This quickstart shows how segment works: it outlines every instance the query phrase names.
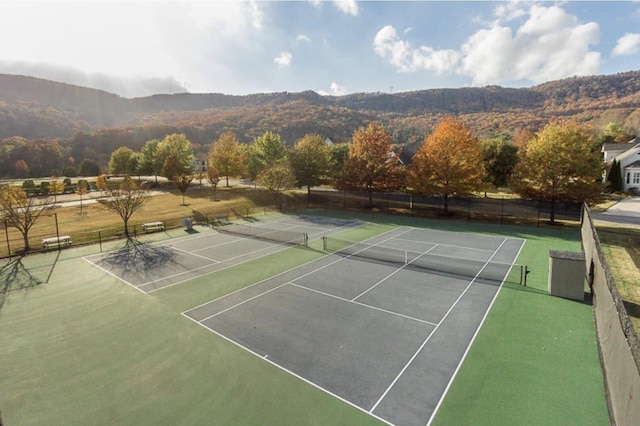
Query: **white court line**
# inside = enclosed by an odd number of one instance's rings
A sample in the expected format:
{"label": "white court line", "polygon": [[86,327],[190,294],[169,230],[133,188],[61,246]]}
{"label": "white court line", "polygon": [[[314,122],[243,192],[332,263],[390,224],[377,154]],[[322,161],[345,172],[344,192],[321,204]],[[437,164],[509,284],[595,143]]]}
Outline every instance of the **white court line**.
{"label": "white court line", "polygon": [[[506,273],[497,291],[487,309],[484,315],[466,349],[461,359],[456,368],[431,415],[426,425],[428,426],[432,423],[450,388],[469,352],[471,347],[480,331],[492,307],[503,287],[505,281],[512,269],[509,269]],[[516,261],[520,254],[527,240],[522,240],[521,245],[512,263]]]}
{"label": "white court line", "polygon": [[[463,249],[473,251],[485,252],[492,253],[493,251],[494,250],[486,249],[481,249],[470,247],[461,246],[449,244],[438,243],[427,241],[409,239],[403,238],[399,238],[398,240],[402,241],[406,241],[414,243],[425,244],[432,244],[439,245],[443,247],[447,247]],[[418,228],[413,228],[416,229]]]}
{"label": "white court line", "polygon": [[109,275],[119,280],[140,292],[144,294],[145,294],[145,292],[136,286],[123,279],[111,272],[103,268],[85,257],[82,258],[82,259],[97,268]]}
{"label": "white court line", "polygon": [[429,335],[406,364],[373,406],[369,411],[372,413],[395,385],[400,378],[412,363],[426,345],[430,339],[448,317],[458,303],[467,292],[482,271],[489,263],[493,257],[497,254],[499,249],[509,240],[505,238],[500,245],[494,252],[492,256],[486,261],[483,267],[470,282],[450,307]]}
{"label": "white court line", "polygon": [[216,231],[217,235],[225,236],[229,236],[233,238],[232,240],[207,246],[193,250],[193,253],[213,248],[217,248],[243,241],[245,239],[238,236],[230,234],[226,234]]}
{"label": "white court line", "polygon": [[406,315],[396,312],[374,306],[370,305],[350,299],[345,298],[311,288],[298,284],[294,282],[289,282],[288,284],[302,289],[320,294],[328,297],[337,299],[348,303],[353,304],[399,317],[433,326],[435,326],[438,324],[424,320]]}
{"label": "white court line", "polygon": [[173,250],[179,251],[180,252],[198,257],[212,262],[215,264],[220,263],[218,260],[201,255],[195,253],[195,252],[196,251],[192,252],[185,250],[172,246],[165,246]]}
{"label": "white court line", "polygon": [[209,267],[221,264],[263,251],[269,250],[275,247],[281,246],[280,250],[271,251],[263,255],[251,258],[244,262],[233,263],[217,270],[205,273],[176,282],[149,291],[146,293],[151,293],[155,291],[163,289],[205,276],[213,272],[217,272],[255,260],[268,255],[278,253],[292,247],[281,244],[272,244],[272,245],[229,258],[221,261],[200,267],[191,269],[183,272],[171,275],[141,284],[140,287],[147,286],[163,280],[172,278],[183,275]]}
{"label": "white court line", "polygon": [[[240,258],[244,257],[250,254],[256,253],[260,251],[271,249],[278,246],[282,246],[282,249],[270,252],[262,256],[251,258],[244,262],[232,264],[216,270],[192,277],[151,290],[145,293],[150,293],[177,285],[195,279],[205,276],[211,273],[217,272],[255,260],[268,255],[278,253],[291,247],[285,243],[276,243],[267,247],[229,258],[223,261],[219,261],[217,264],[223,263]],[[141,285],[139,287],[150,285],[163,279],[170,278],[171,276],[148,282]],[[250,286],[256,285],[263,281],[280,275],[296,269],[297,267],[261,281]],[[189,310],[189,311],[212,302],[214,301],[208,301]],[[241,242],[247,238],[240,238],[228,243]],[[240,289],[221,297],[223,298],[243,289]],[[317,260],[319,259],[315,259],[300,266],[302,266]],[[190,271],[205,268],[201,267]],[[181,274],[185,274],[191,272],[187,271]],[[358,226],[364,225],[362,223],[357,225]],[[214,265],[206,265],[210,267]]]}
{"label": "white court line", "polygon": [[237,342],[218,332],[212,328],[193,319],[182,313],[182,315],[197,324],[207,329],[228,342],[242,349],[262,360],[300,380],[309,385],[317,389],[370,416],[390,426],[394,426],[392,423],[372,413],[367,412],[366,410],[359,406],[330,391],[286,368],[268,359],[268,354],[262,355]]}
{"label": "white court line", "polygon": [[353,301],[357,300],[358,299],[381,284],[383,282],[403,269],[421,256],[428,253],[432,250],[436,248],[438,245],[436,244],[425,252],[411,261],[411,262],[405,264],[400,267],[386,277],[381,280],[354,298],[353,297]]}
{"label": "white court line", "polygon": [[[200,308],[209,304],[233,295],[242,291],[259,285],[269,280],[274,279],[280,276],[291,272],[319,261],[319,260],[327,258],[333,255],[332,253],[319,258],[310,260],[310,261],[283,272],[277,274],[271,277],[266,278],[248,286],[239,289],[227,294],[203,303],[188,310],[183,312],[183,314]],[[334,264],[344,259],[340,258],[326,265],[324,265],[300,276],[296,277],[296,279],[300,279]],[[385,233],[374,236],[365,241],[373,239],[394,231],[397,229],[393,229]]]}

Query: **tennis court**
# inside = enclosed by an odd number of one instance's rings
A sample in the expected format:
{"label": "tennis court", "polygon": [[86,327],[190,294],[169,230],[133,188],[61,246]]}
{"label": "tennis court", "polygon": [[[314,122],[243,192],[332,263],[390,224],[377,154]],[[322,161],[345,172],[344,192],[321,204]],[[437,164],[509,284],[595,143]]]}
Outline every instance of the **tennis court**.
{"label": "tennis court", "polygon": [[140,244],[134,241],[129,241],[126,246],[113,252],[85,257],[88,262],[144,293],[148,293],[168,287],[283,250],[293,245],[306,246],[308,241],[361,225],[361,222],[299,215],[262,222],[251,222],[235,223],[218,228],[217,232],[205,232],[155,244]]}
{"label": "tennis court", "polygon": [[261,358],[386,423],[401,425],[424,425],[430,422],[504,281],[512,278],[513,263],[524,245],[524,240],[399,226],[360,245],[327,238],[324,246],[334,253],[187,311],[183,315]]}

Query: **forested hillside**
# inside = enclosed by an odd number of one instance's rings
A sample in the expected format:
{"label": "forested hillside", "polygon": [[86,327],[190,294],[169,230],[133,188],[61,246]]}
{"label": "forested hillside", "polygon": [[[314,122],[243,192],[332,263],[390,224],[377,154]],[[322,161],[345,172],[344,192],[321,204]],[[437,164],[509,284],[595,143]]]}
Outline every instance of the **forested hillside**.
{"label": "forested hillside", "polygon": [[481,88],[441,89],[396,93],[363,93],[337,97],[320,95],[314,92],[257,94],[244,96],[216,94],[170,94],[131,99],[123,98],[106,92],[23,76],[0,75],[0,148],[9,143],[22,149],[39,151],[43,146],[59,145],[61,163],[79,162],[88,158],[102,164],[115,148],[124,145],[138,151],[146,141],[175,132],[184,133],[194,145],[196,151],[206,152],[210,143],[226,131],[232,131],[242,143],[247,143],[268,130],[278,133],[286,144],[292,145],[305,134],[316,133],[336,141],[348,141],[357,129],[373,121],[381,122],[390,132],[396,144],[411,152],[446,115],[456,115],[480,137],[510,136],[524,128],[535,132],[551,120],[569,118],[598,130],[611,121],[617,124],[629,135],[640,133],[640,70],[615,75],[572,78],[519,89],[492,86]]}

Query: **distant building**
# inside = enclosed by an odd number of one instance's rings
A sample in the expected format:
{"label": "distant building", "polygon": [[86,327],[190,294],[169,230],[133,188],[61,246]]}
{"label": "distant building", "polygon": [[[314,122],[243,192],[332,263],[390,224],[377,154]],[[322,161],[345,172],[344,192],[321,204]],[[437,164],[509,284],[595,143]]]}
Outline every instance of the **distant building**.
{"label": "distant building", "polygon": [[604,144],[601,151],[604,155],[604,160],[610,165],[614,160],[620,164],[621,173],[623,181],[623,191],[628,192],[640,192],[640,138],[636,138],[626,143]]}
{"label": "distant building", "polygon": [[191,166],[193,173],[206,173],[208,168],[208,155],[205,153],[200,153],[195,155],[193,160]]}

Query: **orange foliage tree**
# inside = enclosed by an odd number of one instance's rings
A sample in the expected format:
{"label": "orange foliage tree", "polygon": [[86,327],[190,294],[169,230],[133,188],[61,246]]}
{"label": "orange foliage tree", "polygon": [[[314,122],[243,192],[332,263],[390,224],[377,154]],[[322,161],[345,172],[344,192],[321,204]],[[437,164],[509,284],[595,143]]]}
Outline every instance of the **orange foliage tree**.
{"label": "orange foliage tree", "polygon": [[240,145],[235,135],[231,132],[225,132],[220,136],[218,140],[213,143],[209,153],[209,165],[213,168],[222,176],[226,177],[226,186],[229,187],[229,176],[238,176],[242,174],[244,170],[244,163],[245,159],[243,150],[240,149]]}
{"label": "orange foliage tree", "polygon": [[349,146],[348,156],[345,161],[342,175],[338,182],[338,189],[364,190],[369,194],[369,204],[372,204],[372,193],[378,191],[392,191],[402,188],[404,184],[404,170],[393,150],[391,135],[378,123],[372,123],[366,128],[362,128],[356,131],[353,136],[353,144]]}
{"label": "orange foliage tree", "polygon": [[443,197],[445,213],[448,213],[448,200],[451,195],[464,196],[483,189],[485,173],[481,146],[478,139],[458,118],[446,117],[441,121],[432,134],[426,137],[423,144],[416,154],[410,168],[408,182],[414,192],[427,195],[438,195]]}

